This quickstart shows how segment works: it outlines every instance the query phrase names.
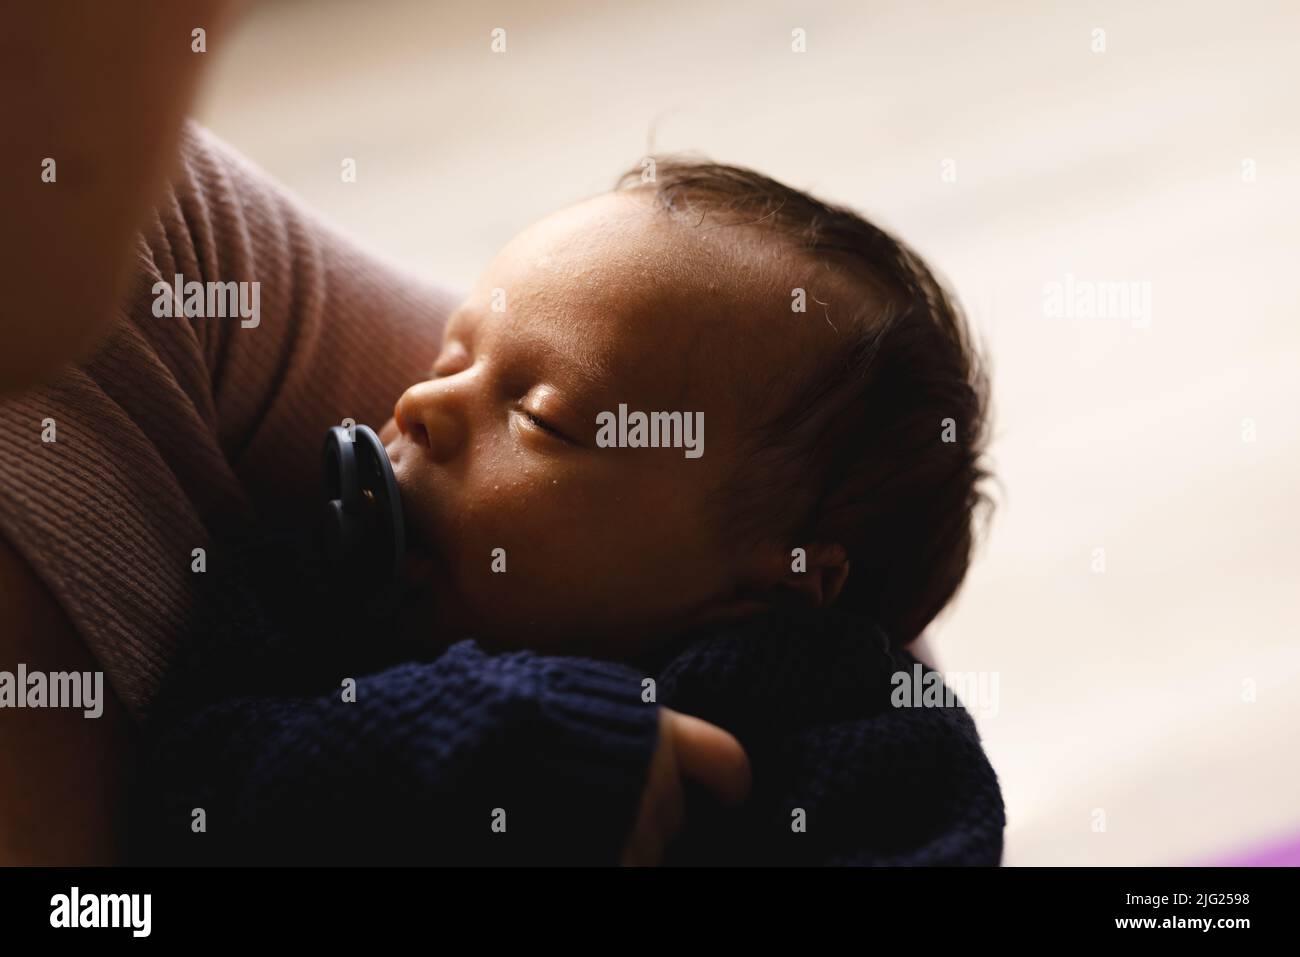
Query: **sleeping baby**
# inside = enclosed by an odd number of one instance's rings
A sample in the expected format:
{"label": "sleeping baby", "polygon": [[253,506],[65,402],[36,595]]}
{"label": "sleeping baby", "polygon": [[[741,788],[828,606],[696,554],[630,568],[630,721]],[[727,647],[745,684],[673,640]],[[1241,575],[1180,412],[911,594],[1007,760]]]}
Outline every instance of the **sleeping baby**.
{"label": "sleeping baby", "polygon": [[[971,560],[974,521],[983,501],[987,384],[963,316],[919,256],[859,216],[746,169],[666,157],[626,175],[615,190],[560,211],[513,238],[447,322],[440,352],[424,377],[403,391],[381,433],[400,488],[409,546],[397,652],[339,693],[340,669],[287,699],[264,687],[176,713],[164,726],[158,751],[164,796],[149,823],[179,839],[198,805],[228,823],[222,853],[307,863],[353,846],[352,860],[523,861],[582,858],[578,834],[610,805],[610,834],[624,829],[645,771],[648,704],[680,702],[736,734],[754,761],[755,789],[747,813],[713,819],[679,860],[996,863],[1001,849],[1002,799],[965,712],[903,715],[889,708],[890,675],[915,664],[904,649],[954,596]],[[571,754],[542,735],[546,725],[573,731]],[[605,787],[607,800],[574,804],[574,792]],[[795,811],[816,825],[791,845]]]}
{"label": "sleeping baby", "polygon": [[393,463],[430,601],[417,626],[439,636],[473,632],[484,644],[602,657],[635,657],[666,641],[789,602],[854,609],[872,617],[898,646],[908,644],[950,599],[967,571],[979,491],[986,391],[963,319],[922,262],[905,246],[849,211],[832,207],[754,172],[724,166],[664,161],[650,183],[630,173],[621,188],[559,212],[520,234],[501,252],[448,323],[441,352],[425,378],[404,391],[381,435]]}

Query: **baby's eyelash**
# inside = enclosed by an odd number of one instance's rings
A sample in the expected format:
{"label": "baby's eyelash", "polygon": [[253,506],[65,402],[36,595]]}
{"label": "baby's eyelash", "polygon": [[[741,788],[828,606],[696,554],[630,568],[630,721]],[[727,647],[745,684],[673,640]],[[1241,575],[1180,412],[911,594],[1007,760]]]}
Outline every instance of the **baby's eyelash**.
{"label": "baby's eyelash", "polygon": [[548,422],[529,412],[523,410],[523,414],[537,427],[561,439],[567,438],[552,426]]}
{"label": "baby's eyelash", "polygon": [[572,440],[565,434],[556,428],[547,421],[521,407],[516,406],[515,411],[520,415],[527,419],[531,426],[545,433],[562,442],[572,444]]}

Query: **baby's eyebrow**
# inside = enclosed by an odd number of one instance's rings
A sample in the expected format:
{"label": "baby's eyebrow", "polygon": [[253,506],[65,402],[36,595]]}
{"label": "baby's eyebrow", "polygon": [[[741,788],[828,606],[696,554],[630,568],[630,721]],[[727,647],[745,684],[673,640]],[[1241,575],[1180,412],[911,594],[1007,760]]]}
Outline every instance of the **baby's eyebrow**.
{"label": "baby's eyebrow", "polygon": [[580,416],[594,414],[609,405],[614,385],[613,377],[606,367],[588,357],[573,353],[567,353],[552,347],[548,346],[538,351],[546,354],[546,363],[562,381],[570,383],[572,388],[561,388],[560,395]]}
{"label": "baby's eyebrow", "polygon": [[575,375],[580,378],[597,394],[605,394],[614,385],[614,376],[606,364],[590,356],[577,352],[565,354],[555,350],[556,355],[562,363],[571,368]]}
{"label": "baby's eyebrow", "polygon": [[[556,367],[570,374],[588,387],[593,399],[603,398],[613,391],[616,378],[608,364],[590,353],[576,348],[562,348],[544,337],[516,328],[509,333],[514,347],[523,351],[545,356],[547,362],[554,362]],[[456,337],[464,338],[467,331],[477,331],[477,325],[468,306],[460,306],[449,316],[443,335],[444,345],[449,340]]]}
{"label": "baby's eyebrow", "polygon": [[523,353],[535,355],[540,363],[544,363],[548,372],[580,386],[577,390],[566,390],[565,394],[569,400],[583,406],[604,407],[616,384],[612,369],[598,357],[577,348],[569,348],[534,335],[523,334],[516,337],[513,345]]}

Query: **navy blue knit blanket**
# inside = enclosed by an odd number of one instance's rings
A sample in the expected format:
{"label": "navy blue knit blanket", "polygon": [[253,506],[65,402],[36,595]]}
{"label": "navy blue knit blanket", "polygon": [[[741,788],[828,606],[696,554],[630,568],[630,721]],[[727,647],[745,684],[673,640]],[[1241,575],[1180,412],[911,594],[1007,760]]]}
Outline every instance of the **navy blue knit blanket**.
{"label": "navy blue knit blanket", "polygon": [[325,581],[304,551],[261,544],[210,557],[211,601],[196,613],[192,636],[144,727],[141,767],[133,803],[132,858],[142,864],[614,864],[633,824],[658,732],[658,703],[707,720],[733,732],[748,753],[753,771],[753,792],[740,808],[723,808],[700,790],[688,786],[685,829],[664,862],[682,865],[998,865],[1006,817],[999,785],[970,716],[961,706],[894,708],[892,676],[917,664],[869,621],[835,610],[783,610],[691,640],[653,661],[633,665],[523,652],[490,654],[469,637],[428,661],[395,650],[361,599]]}

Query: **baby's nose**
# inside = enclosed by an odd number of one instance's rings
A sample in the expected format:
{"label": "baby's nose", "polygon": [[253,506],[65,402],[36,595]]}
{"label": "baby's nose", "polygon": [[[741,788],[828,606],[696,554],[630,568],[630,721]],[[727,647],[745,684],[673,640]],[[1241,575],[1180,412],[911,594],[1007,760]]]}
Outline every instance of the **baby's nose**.
{"label": "baby's nose", "polygon": [[394,420],[401,433],[413,441],[428,448],[435,461],[445,461],[454,456],[464,442],[466,429],[463,417],[447,407],[436,388],[423,383],[407,390],[398,401],[394,410]]}

